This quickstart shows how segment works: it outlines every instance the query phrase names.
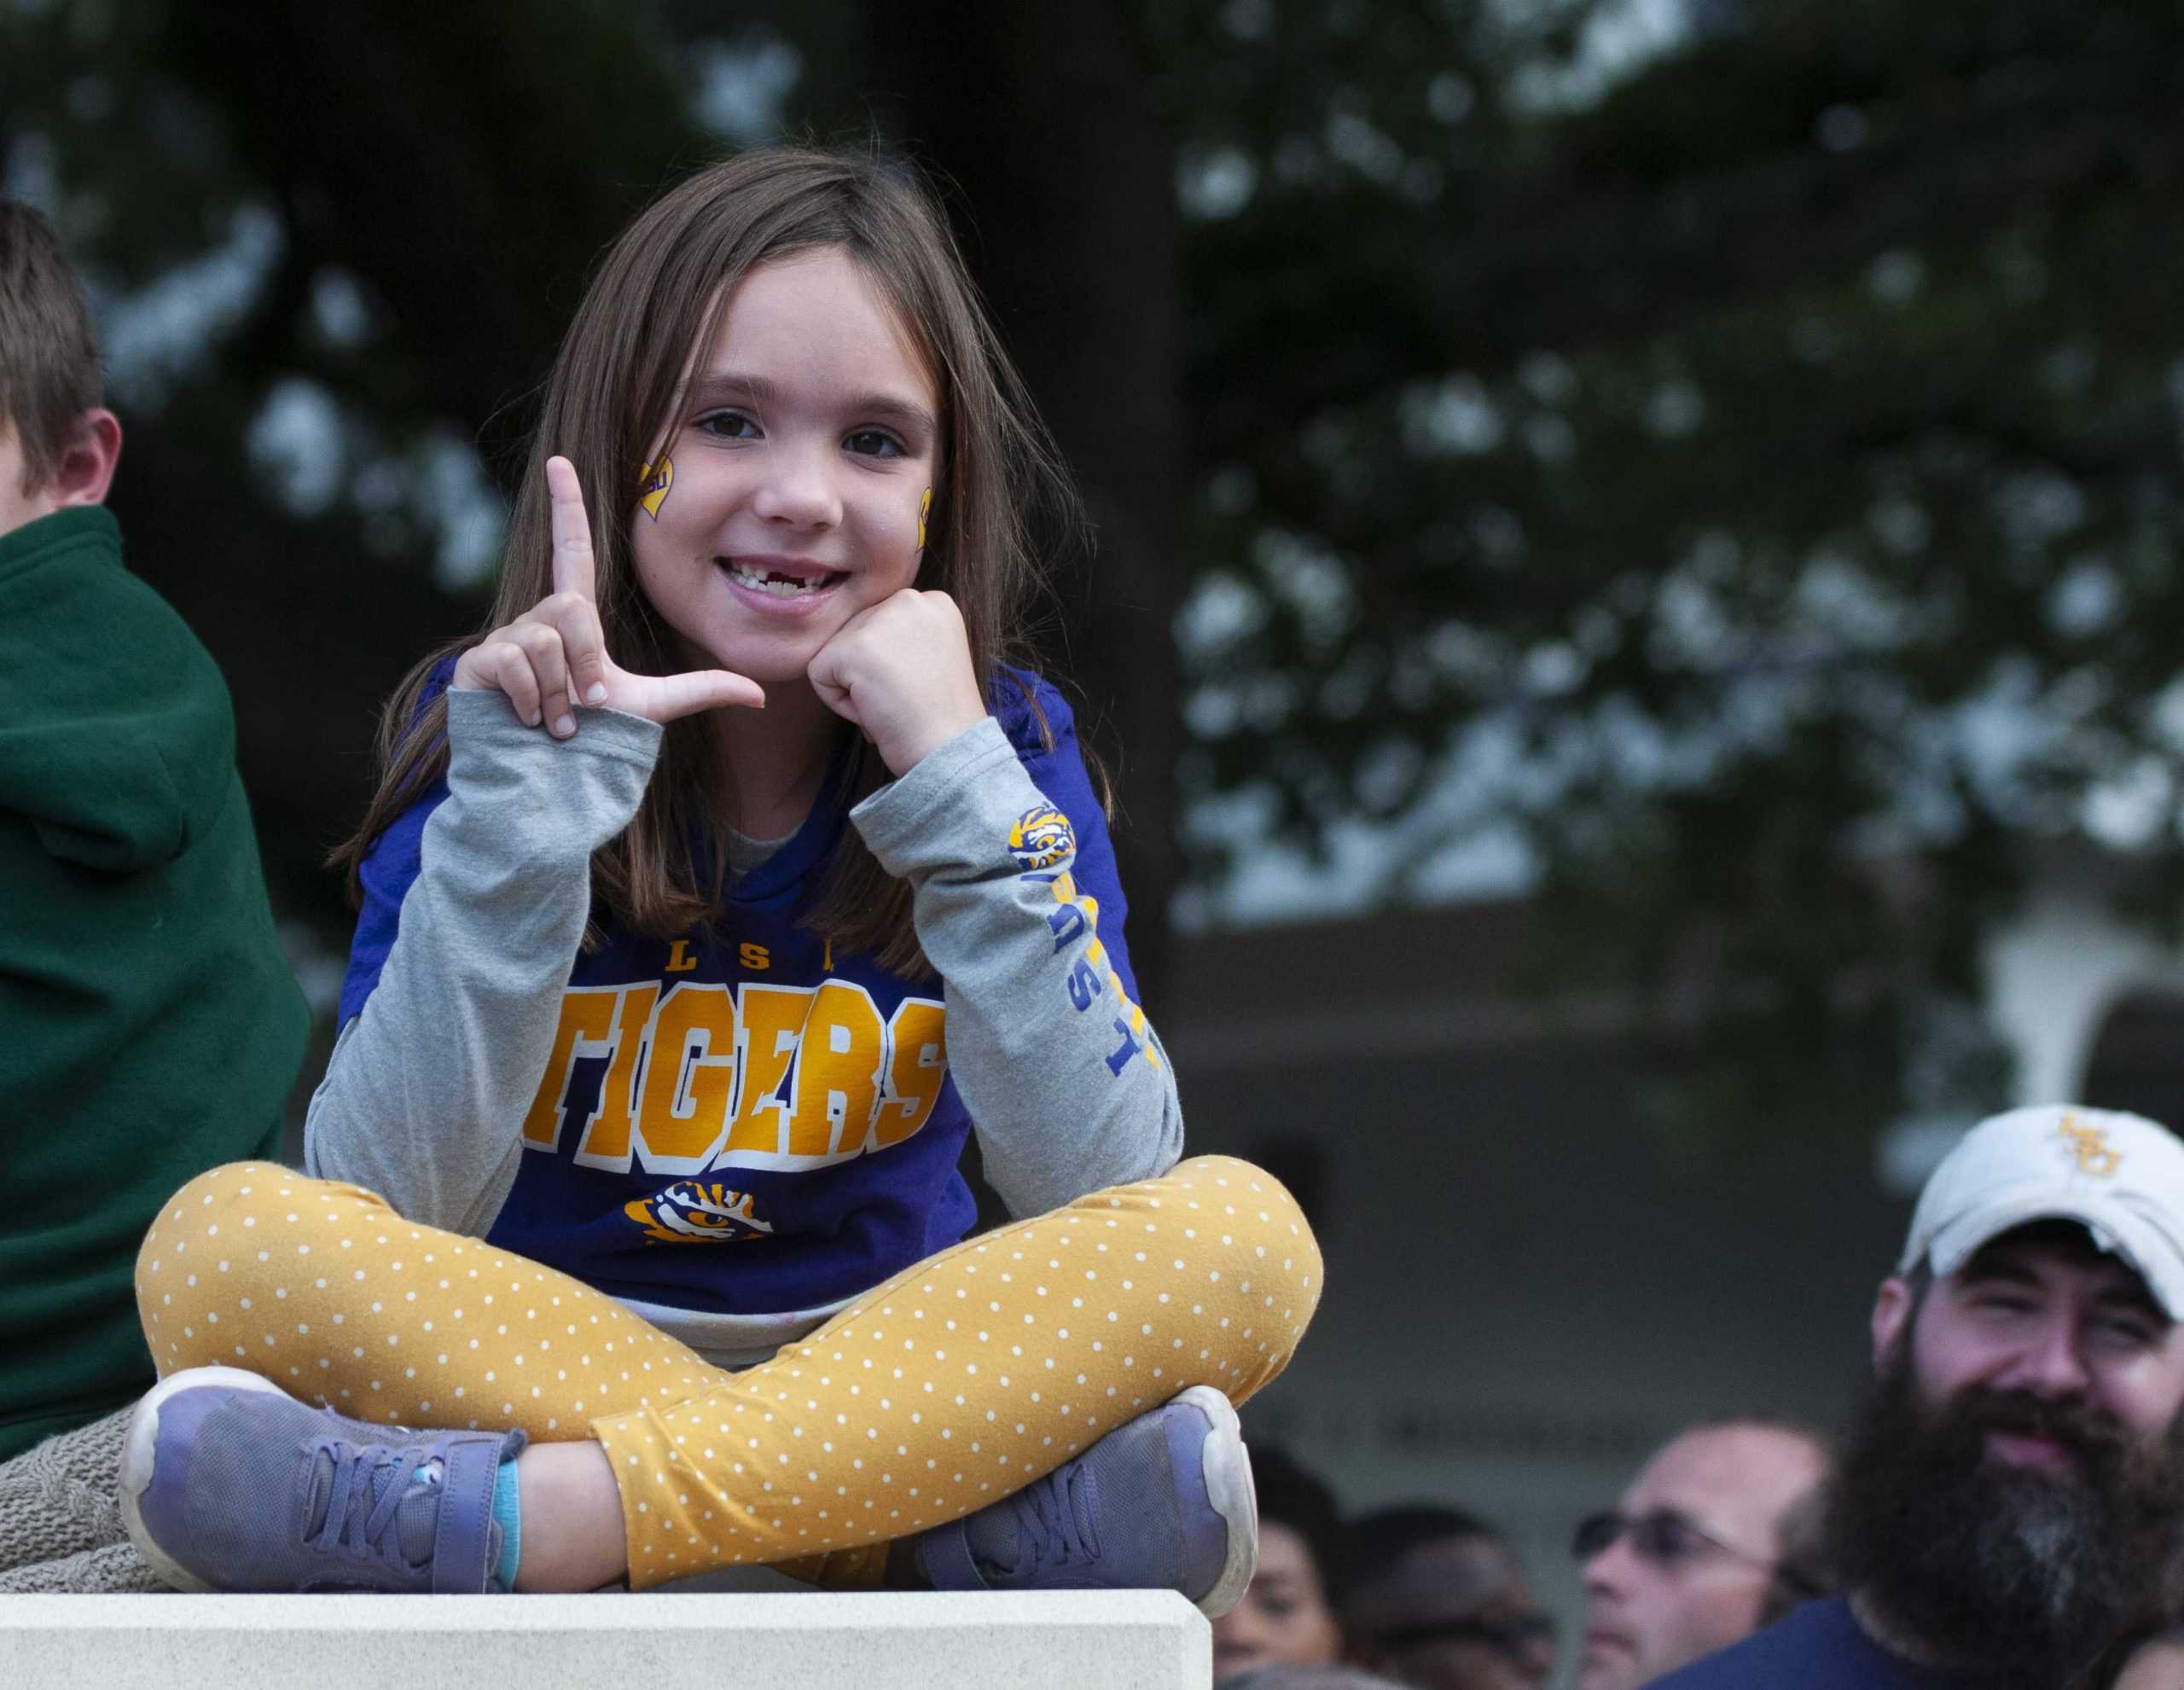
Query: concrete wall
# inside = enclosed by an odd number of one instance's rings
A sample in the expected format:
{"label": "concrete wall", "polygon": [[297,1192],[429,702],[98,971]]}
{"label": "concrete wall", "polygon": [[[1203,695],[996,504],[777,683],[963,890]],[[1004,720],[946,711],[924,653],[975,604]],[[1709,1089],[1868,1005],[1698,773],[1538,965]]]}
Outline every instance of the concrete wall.
{"label": "concrete wall", "polygon": [[79,1685],[120,1690],[386,1690],[409,1686],[520,1686],[525,1690],[737,1690],[737,1687],[804,1690],[1205,1690],[1211,1680],[1208,1624],[1182,1597],[1166,1593],[1072,1593],[1042,1595],[810,1594],[787,1595],[383,1599],[320,1596],[23,1596],[0,1598],[0,1683],[26,1690]]}

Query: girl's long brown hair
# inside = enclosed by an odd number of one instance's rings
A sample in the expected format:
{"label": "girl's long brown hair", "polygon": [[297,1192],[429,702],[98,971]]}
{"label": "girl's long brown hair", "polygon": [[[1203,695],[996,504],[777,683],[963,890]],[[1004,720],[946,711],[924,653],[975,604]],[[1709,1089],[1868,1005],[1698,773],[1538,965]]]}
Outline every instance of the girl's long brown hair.
{"label": "girl's long brown hair", "polygon": [[[628,526],[639,491],[638,467],[668,431],[681,378],[694,351],[710,343],[730,292],[757,265],[826,247],[844,250],[889,300],[938,387],[940,462],[917,585],[950,593],[965,618],[974,673],[989,682],[1023,654],[1025,613],[1043,579],[1034,537],[1066,544],[1082,538],[1084,519],[1065,468],[987,317],[940,212],[911,166],[880,157],[785,147],[744,153],[692,176],[643,212],[607,252],[576,313],[549,379],[537,429],[527,449],[495,602],[480,632],[439,648],[412,669],[384,711],[377,740],[380,780],[360,828],[332,854],[357,891],[359,866],[374,842],[447,770],[444,698],[420,705],[434,666],[526,612],[553,591],[545,457],[559,452],[576,465],[594,528],[598,606],[608,652],[626,669],[663,674],[686,666],[631,570]],[[665,938],[719,918],[727,856],[714,712],[667,723],[659,764],[634,821],[592,858],[593,892],[623,924]],[[852,828],[844,827],[810,924],[844,950],[867,951],[897,975],[931,974],[912,926],[909,885],[886,874]],[[844,727],[850,762],[835,798],[844,810],[888,778],[875,752]]]}

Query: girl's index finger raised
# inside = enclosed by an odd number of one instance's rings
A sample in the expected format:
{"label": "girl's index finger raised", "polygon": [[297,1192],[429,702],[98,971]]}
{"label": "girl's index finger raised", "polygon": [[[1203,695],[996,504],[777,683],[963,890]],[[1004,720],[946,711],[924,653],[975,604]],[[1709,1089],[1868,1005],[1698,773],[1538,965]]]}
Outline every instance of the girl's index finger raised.
{"label": "girl's index finger raised", "polygon": [[546,461],[545,473],[551,515],[553,580],[556,592],[576,592],[588,601],[595,599],[595,562],[592,539],[579,480],[572,461],[557,454]]}

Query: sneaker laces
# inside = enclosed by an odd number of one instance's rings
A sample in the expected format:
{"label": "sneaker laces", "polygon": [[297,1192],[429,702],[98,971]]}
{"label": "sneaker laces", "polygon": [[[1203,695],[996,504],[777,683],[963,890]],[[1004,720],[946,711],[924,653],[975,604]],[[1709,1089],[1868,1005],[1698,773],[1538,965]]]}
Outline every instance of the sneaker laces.
{"label": "sneaker laces", "polygon": [[[307,1536],[311,1548],[343,1554],[355,1559],[392,1562],[414,1567],[421,1558],[410,1553],[413,1544],[404,1540],[420,1537],[428,1555],[432,1535],[400,1528],[404,1507],[418,1491],[437,1491],[441,1464],[427,1448],[414,1446],[401,1451],[383,1444],[356,1444],[338,1437],[322,1437],[313,1441],[313,1501],[322,1494],[326,1501],[317,1530]],[[415,1524],[427,1527],[437,1496]]]}
{"label": "sneaker laces", "polygon": [[1079,1506],[1077,1493],[1083,1472],[1082,1464],[1073,1461],[1015,1495],[1011,1500],[1018,1527],[1018,1560],[1013,1571],[1035,1571],[1042,1566],[1090,1564],[1101,1554],[1090,1507]]}

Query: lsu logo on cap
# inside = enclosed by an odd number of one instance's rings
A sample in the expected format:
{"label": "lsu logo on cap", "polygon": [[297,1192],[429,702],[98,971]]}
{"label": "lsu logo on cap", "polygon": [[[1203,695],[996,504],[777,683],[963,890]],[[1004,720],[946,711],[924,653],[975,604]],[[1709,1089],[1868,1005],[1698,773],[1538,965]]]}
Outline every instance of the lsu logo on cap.
{"label": "lsu logo on cap", "polygon": [[1072,857],[1076,849],[1073,829],[1067,817],[1053,805],[1042,803],[1025,811],[1011,827],[1008,848],[1020,868],[1028,871],[1044,869]]}
{"label": "lsu logo on cap", "polygon": [[664,455],[657,464],[647,463],[641,465],[639,473],[641,491],[638,503],[648,516],[656,520],[659,509],[671,485],[673,473],[672,459]]}
{"label": "lsu logo on cap", "polygon": [[2082,1124],[2066,1112],[2057,1125],[2057,1135],[2066,1141],[2080,1170],[2097,1177],[2111,1177],[2119,1170],[2123,1154],[2107,1142],[2106,1127]]}
{"label": "lsu logo on cap", "polygon": [[773,1226],[755,1217],[752,1195],[737,1192],[717,1182],[682,1182],[624,1205],[625,1212],[651,1239],[671,1243],[735,1241],[754,1239],[772,1233]]}

